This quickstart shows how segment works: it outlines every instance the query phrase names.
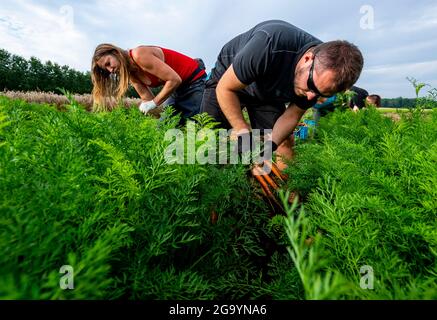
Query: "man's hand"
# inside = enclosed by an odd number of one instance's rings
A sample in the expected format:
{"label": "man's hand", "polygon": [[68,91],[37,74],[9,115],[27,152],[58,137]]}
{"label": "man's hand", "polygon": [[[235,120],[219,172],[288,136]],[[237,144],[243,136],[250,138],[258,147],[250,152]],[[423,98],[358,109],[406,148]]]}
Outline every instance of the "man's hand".
{"label": "man's hand", "polygon": [[277,144],[273,141],[269,139],[264,141],[253,141],[261,137],[254,137],[250,131],[244,130],[236,135],[236,139],[237,143],[235,147],[235,151],[240,157],[247,152],[252,151],[252,148],[255,148],[254,143],[261,143],[261,148],[260,153],[256,154],[255,153],[251,155],[252,163],[257,165],[261,165],[266,160],[271,161],[273,152],[278,148]]}
{"label": "man's hand", "polygon": [[[269,157],[277,150],[278,146],[275,142],[271,140],[267,140],[264,145],[262,151],[261,149],[260,157],[262,158]],[[263,159],[266,160],[272,160],[270,159]]]}
{"label": "man's hand", "polygon": [[267,161],[267,163],[271,163],[273,157],[273,153],[277,150],[278,146],[277,145],[274,141],[270,140],[267,140],[262,144],[261,149],[259,154],[253,156],[252,163],[256,166],[265,166]]}
{"label": "man's hand", "polygon": [[245,153],[249,151],[251,151],[252,145],[252,133],[248,130],[243,130],[243,131],[236,134],[236,140],[237,142],[235,152],[240,156]]}
{"label": "man's hand", "polygon": [[146,115],[149,111],[156,108],[157,107],[156,103],[152,100],[149,101],[140,103],[139,110]]}

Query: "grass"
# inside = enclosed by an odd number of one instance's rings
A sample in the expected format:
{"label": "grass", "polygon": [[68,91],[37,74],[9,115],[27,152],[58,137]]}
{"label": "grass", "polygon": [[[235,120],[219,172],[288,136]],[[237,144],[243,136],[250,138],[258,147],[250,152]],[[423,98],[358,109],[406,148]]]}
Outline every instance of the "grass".
{"label": "grass", "polygon": [[[384,113],[407,113],[412,111],[411,109],[407,108],[377,108],[378,111]],[[432,113],[433,111],[433,109],[423,109],[423,112],[426,113]]]}

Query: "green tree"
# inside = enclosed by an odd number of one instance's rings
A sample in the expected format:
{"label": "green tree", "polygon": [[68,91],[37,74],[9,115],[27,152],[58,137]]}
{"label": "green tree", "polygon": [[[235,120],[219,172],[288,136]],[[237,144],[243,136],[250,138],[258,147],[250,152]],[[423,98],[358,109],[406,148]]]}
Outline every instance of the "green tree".
{"label": "green tree", "polygon": [[36,88],[38,91],[43,89],[44,88],[46,81],[44,66],[40,60],[34,57],[31,57],[29,61],[28,76],[28,86],[25,90],[30,90],[35,89],[34,84],[36,84]]}
{"label": "green tree", "polygon": [[2,49],[0,49],[0,89],[2,89],[9,88],[10,84],[11,70],[11,54],[6,51]]}
{"label": "green tree", "polygon": [[15,55],[13,55],[11,61],[11,76],[10,78],[11,82],[10,84],[11,88],[9,89],[25,90],[28,85],[27,75],[28,69],[28,64],[27,60],[19,56]]}

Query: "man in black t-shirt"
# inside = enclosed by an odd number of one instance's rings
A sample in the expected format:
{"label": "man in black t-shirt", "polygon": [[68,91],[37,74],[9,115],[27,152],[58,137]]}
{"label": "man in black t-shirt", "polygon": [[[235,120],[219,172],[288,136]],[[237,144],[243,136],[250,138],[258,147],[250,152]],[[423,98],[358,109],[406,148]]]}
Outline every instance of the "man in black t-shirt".
{"label": "man in black t-shirt", "polygon": [[368,95],[369,95],[367,91],[364,89],[359,87],[353,86],[349,90],[355,93],[351,99],[349,103],[349,107],[355,112],[359,111],[365,107],[365,101]]}
{"label": "man in black t-shirt", "polygon": [[[278,167],[285,168],[285,163],[281,162],[281,157],[286,159],[292,157],[292,146],[291,135],[306,110],[315,104],[318,97],[323,96],[329,97],[352,86],[357,81],[363,66],[363,57],[357,47],[345,41],[334,41],[325,43],[304,31],[284,21],[273,20],[260,23],[253,28],[229,41],[221,50],[206,86],[200,112],[206,112],[215,118],[223,128],[233,129],[236,135],[250,134],[250,129],[273,129],[271,138],[273,151],[277,148]],[[251,126],[245,121],[241,109],[243,105],[248,110]]]}
{"label": "man in black t-shirt", "polygon": [[[364,89],[354,86],[347,90],[353,92],[353,96],[345,103],[344,107],[349,107],[352,111],[356,112],[364,108],[366,99],[368,96],[368,92]],[[332,112],[334,112],[337,107],[336,103],[337,95],[333,95],[335,96],[325,99],[322,103],[318,103],[313,106],[314,120],[319,121],[321,117],[323,117]]]}

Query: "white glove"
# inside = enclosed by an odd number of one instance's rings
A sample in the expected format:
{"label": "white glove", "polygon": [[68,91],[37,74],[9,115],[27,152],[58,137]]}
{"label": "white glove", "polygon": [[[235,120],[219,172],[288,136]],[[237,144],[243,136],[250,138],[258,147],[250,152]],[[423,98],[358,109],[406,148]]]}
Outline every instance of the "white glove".
{"label": "white glove", "polygon": [[143,102],[140,104],[139,109],[142,113],[146,114],[151,110],[156,108],[157,107],[156,103],[152,100],[151,101]]}

